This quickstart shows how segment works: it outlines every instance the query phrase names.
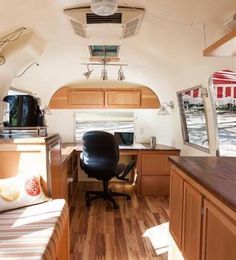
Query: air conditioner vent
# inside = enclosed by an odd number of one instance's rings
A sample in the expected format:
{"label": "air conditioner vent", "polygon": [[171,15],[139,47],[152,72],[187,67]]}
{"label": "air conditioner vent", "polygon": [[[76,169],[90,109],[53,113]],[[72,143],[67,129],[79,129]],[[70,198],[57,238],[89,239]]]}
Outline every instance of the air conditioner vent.
{"label": "air conditioner vent", "polygon": [[78,35],[83,37],[86,38],[86,33],[83,25],[73,20],[70,20],[71,23],[74,30],[77,35],[78,33]]}
{"label": "air conditioner vent", "polygon": [[125,24],[123,34],[123,38],[127,38],[131,36],[135,35],[135,34],[137,31],[137,29],[139,25],[139,21],[141,20],[137,19],[134,19],[136,20],[133,20]]}
{"label": "air conditioner vent", "polygon": [[112,15],[108,16],[99,16],[93,13],[86,13],[86,16],[87,24],[95,24],[110,23],[121,24],[122,22],[122,13],[116,13]]}
{"label": "air conditioner vent", "polygon": [[144,14],[145,10],[143,8],[123,6],[118,6],[118,11],[114,14],[110,16],[99,16],[91,12],[90,6],[83,6],[63,10],[65,11],[63,12],[68,16],[71,21],[75,33],[83,37],[85,37],[91,40],[93,37],[100,40],[101,35],[104,41],[104,37],[115,39],[126,38],[133,36],[137,34],[140,28]]}

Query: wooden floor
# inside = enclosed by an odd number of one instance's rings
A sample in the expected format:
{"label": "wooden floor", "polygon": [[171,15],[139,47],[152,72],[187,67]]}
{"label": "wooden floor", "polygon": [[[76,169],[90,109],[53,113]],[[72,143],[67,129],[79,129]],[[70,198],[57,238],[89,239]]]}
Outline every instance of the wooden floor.
{"label": "wooden floor", "polygon": [[[128,192],[131,196],[130,202],[123,198],[115,198],[119,205],[119,209],[113,209],[111,204],[107,201],[99,200],[93,202],[91,207],[87,208],[85,204],[85,190],[100,190],[100,183],[84,183],[79,185],[79,190],[73,204],[70,209],[70,224],[71,246],[71,260],[93,260],[98,259],[115,260],[162,259],[167,259],[167,253],[162,253],[161,255],[157,255],[148,237],[144,236],[149,228],[159,226],[163,223],[168,222],[169,218],[169,210],[168,199],[165,197],[146,197],[138,198],[133,190],[132,186],[128,184],[112,184],[112,191]],[[157,234],[154,239],[160,239]]]}

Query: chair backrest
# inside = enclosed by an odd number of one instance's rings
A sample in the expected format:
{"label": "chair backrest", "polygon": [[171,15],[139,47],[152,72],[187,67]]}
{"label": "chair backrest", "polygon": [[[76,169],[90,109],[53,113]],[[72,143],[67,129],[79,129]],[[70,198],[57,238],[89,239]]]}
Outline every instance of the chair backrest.
{"label": "chair backrest", "polygon": [[115,138],[112,134],[102,131],[88,131],[83,136],[83,150],[81,166],[83,170],[87,173],[89,177],[93,177],[100,180],[108,180],[115,176],[115,171],[117,167],[119,160],[119,147],[117,142]]}

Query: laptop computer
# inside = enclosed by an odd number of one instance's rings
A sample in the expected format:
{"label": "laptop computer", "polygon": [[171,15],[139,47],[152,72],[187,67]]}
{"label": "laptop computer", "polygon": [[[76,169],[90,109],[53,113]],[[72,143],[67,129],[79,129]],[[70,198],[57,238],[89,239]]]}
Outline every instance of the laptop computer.
{"label": "laptop computer", "polygon": [[115,132],[114,135],[120,147],[121,146],[129,146],[133,145],[134,139],[134,133],[132,132]]}

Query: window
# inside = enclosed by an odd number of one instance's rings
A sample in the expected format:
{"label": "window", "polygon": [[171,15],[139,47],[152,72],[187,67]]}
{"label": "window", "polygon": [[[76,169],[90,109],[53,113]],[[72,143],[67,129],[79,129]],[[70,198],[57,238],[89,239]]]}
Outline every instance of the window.
{"label": "window", "polygon": [[103,57],[105,55],[107,57],[118,57],[119,50],[119,46],[115,45],[90,45],[89,48],[90,53],[91,57]]}
{"label": "window", "polygon": [[75,137],[75,141],[80,142],[84,133],[88,131],[97,130],[106,131],[114,134],[115,131],[126,132],[134,132],[134,112],[118,111],[97,111],[90,110],[92,111],[82,111],[74,113],[74,124],[75,132],[74,130]]}
{"label": "window", "polygon": [[216,130],[216,134],[218,142],[216,150],[217,155],[224,156],[236,156],[236,73],[232,71],[228,70],[222,70],[214,73],[211,78],[211,83],[210,87],[214,113],[215,117]]}
{"label": "window", "polygon": [[209,152],[209,142],[207,126],[207,120],[205,111],[204,98],[204,88],[201,86],[197,86],[190,89],[188,89],[178,92],[177,93],[178,100],[179,104],[181,121],[183,138],[184,139],[184,143],[204,151]]}

